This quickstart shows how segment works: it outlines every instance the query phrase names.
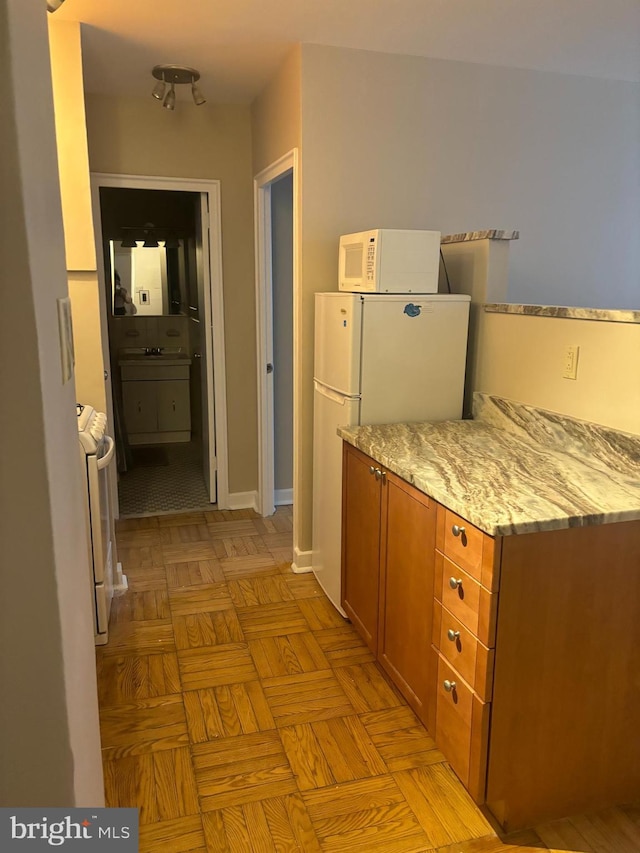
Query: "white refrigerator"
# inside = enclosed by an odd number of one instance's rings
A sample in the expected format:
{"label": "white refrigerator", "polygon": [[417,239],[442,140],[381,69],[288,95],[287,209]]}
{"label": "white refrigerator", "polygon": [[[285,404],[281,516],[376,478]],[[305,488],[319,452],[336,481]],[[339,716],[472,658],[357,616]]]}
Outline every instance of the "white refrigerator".
{"label": "white refrigerator", "polygon": [[367,424],[458,419],[462,412],[470,297],[465,295],[415,294],[363,294],[333,292],[316,294],[315,303],[312,570],[327,595],[341,614],[341,557],[342,442],[336,433],[338,426]]}

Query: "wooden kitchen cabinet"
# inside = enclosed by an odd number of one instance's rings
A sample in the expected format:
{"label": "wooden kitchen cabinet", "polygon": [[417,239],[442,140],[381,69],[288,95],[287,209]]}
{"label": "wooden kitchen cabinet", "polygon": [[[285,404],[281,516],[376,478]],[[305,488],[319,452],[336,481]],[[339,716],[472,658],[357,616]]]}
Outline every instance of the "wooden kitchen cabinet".
{"label": "wooden kitchen cabinet", "polygon": [[567,816],[633,801],[640,796],[640,559],[640,520],[496,537],[491,537],[417,490],[359,451],[345,444],[343,575],[346,600],[360,598],[357,608],[345,606],[357,629],[367,638],[378,659],[425,725],[454,770],[477,803],[485,803],[505,831],[513,831]]}
{"label": "wooden kitchen cabinet", "polygon": [[342,551],[342,605],[347,615],[373,653],[377,655],[378,635],[380,542],[382,493],[382,481],[379,466],[361,452],[345,443],[343,447],[343,500],[342,504],[343,520]]}
{"label": "wooden kitchen cabinet", "polygon": [[376,463],[363,453],[344,443],[343,514],[342,605],[349,618],[419,717],[429,727],[435,721],[435,657],[431,652],[434,582],[434,551],[436,516],[436,504],[425,495]]}

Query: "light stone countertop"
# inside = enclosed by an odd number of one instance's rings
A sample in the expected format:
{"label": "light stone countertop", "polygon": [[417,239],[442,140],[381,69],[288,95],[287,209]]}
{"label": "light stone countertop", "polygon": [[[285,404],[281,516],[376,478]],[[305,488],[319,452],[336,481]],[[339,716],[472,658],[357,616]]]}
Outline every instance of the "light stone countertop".
{"label": "light stone countertop", "polygon": [[474,404],[475,420],[341,427],[337,434],[390,470],[488,534],[500,536],[640,519],[640,437],[630,435],[496,398],[477,395]]}
{"label": "light stone countertop", "polygon": [[501,313],[562,318],[629,323],[640,323],[640,310],[586,308],[581,307],[534,305],[511,303],[485,303],[484,310],[488,313]]}

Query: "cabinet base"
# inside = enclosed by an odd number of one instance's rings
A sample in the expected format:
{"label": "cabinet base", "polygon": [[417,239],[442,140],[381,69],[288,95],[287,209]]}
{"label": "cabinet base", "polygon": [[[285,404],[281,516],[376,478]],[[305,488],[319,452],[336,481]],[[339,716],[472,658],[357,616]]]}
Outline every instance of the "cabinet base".
{"label": "cabinet base", "polygon": [[141,445],[146,445],[170,443],[183,443],[191,441],[191,431],[174,431],[172,432],[165,432],[139,433],[126,435],[130,446]]}

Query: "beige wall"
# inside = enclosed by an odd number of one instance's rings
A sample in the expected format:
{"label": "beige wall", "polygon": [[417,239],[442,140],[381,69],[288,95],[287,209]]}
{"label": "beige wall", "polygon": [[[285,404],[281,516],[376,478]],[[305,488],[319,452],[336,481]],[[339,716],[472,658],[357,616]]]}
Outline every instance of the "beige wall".
{"label": "beige wall", "polygon": [[[506,314],[483,313],[479,329],[478,360],[475,370],[474,389],[640,435],[640,324],[634,324]],[[579,345],[578,377],[575,381],[562,378],[564,348],[569,345]]]}
{"label": "beige wall", "polygon": [[72,304],[76,366],[75,371],[77,399],[103,412],[107,409],[99,305],[99,296],[91,199],[83,85],[80,24],[73,22],[60,22],[48,15],[48,25],[54,104],[57,148],[69,292]]}
{"label": "beige wall", "polygon": [[283,155],[301,145],[301,47],[296,45],[274,77],[260,95],[253,103],[251,108],[253,151],[253,172],[254,176],[275,162]]}
{"label": "beige wall", "polygon": [[54,100],[60,188],[65,236],[67,270],[96,270],[96,260],[91,201],[83,85],[80,24],[76,22],[57,21],[49,16],[49,39]]}
{"label": "beige wall", "polygon": [[521,239],[511,247],[509,295],[510,301],[618,308],[637,308],[637,283],[640,276],[640,207],[636,201],[640,173],[640,86],[636,83],[311,45],[302,46],[303,241],[305,287],[316,290],[334,286],[337,257],[335,246],[338,234],[371,227],[434,228],[446,234],[488,228],[520,229]]}
{"label": "beige wall", "polygon": [[94,407],[97,411],[106,412],[107,408],[104,375],[105,368],[102,350],[99,305],[99,288],[96,272],[77,272],[68,274],[68,287],[72,305],[73,333],[76,365],[75,370],[75,379],[78,401]]}
{"label": "beige wall", "polygon": [[253,213],[250,109],[247,105],[194,106],[188,91],[178,91],[176,112],[165,110],[155,99],[122,98],[88,95],[86,101],[90,167],[93,172],[221,180],[222,253],[224,284],[229,460],[229,488],[231,493],[257,489],[257,437],[254,268],[253,255]]}
{"label": "beige wall", "polygon": [[11,282],[11,294],[0,313],[0,397],[0,508],[0,667],[2,687],[0,706],[0,801],[3,806],[102,806],[103,798],[88,543],[82,499],[82,485],[75,408],[76,393],[73,381],[62,384],[56,300],[67,295],[63,232],[58,178],[45,5],[35,2],[8,0],[0,5],[0,71],[7,95],[0,127],[0,182],[3,202],[0,206],[0,258],[5,282]]}

